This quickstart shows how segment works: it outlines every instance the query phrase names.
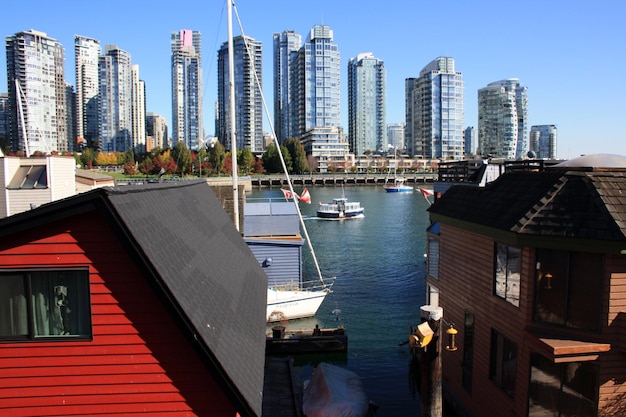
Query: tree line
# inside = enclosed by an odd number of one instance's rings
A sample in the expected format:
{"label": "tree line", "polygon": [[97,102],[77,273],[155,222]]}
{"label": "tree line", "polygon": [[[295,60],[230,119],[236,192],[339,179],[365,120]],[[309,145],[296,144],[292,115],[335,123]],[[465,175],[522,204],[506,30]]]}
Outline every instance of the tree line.
{"label": "tree line", "polygon": [[[161,174],[187,176],[215,176],[232,174],[232,153],[226,150],[218,140],[209,147],[204,147],[197,151],[189,149],[184,142],[179,142],[172,148],[155,148],[144,154],[137,154],[133,149],[129,149],[124,152],[104,152],[88,147],[84,148],[82,152],[66,153],[53,152],[52,155],[70,155],[74,157],[78,166],[88,169],[112,165],[123,166],[124,174],[129,175],[157,175]],[[237,151],[237,159],[238,175],[284,173],[277,146],[273,144],[268,145],[263,154],[255,156],[248,147]],[[289,138],[280,147],[288,174],[299,174],[306,173],[312,170],[301,142],[294,138]],[[19,153],[7,152],[6,156],[24,156]],[[34,152],[33,157],[44,156],[41,152]]]}

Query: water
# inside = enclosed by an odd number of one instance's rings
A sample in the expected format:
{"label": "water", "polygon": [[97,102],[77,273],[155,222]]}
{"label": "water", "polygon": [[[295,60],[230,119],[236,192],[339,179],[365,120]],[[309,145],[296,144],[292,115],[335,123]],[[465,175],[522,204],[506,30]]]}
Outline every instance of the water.
{"label": "water", "polygon": [[[409,327],[419,324],[420,306],[425,304],[425,233],[428,222],[428,204],[420,192],[408,193],[386,193],[382,186],[353,186],[343,189],[349,201],[359,201],[365,209],[364,218],[341,220],[317,220],[315,210],[319,201],[327,202],[342,195],[342,187],[309,187],[313,204],[299,204],[317,258],[324,277],[337,277],[332,293],[326,297],[315,318],[290,322],[288,329],[322,327],[344,326],[349,337],[348,353],[344,355],[296,357],[295,364],[301,380],[308,380],[314,366],[320,361],[330,362],[355,372],[361,377],[368,398],[379,405],[376,417],[420,416],[420,400],[411,366],[411,358],[406,345],[398,346],[408,338]],[[282,192],[276,188],[250,192],[248,197],[282,197]],[[315,269],[310,257],[305,256],[305,272],[315,279]],[[342,310],[338,318],[332,312],[336,309]]]}

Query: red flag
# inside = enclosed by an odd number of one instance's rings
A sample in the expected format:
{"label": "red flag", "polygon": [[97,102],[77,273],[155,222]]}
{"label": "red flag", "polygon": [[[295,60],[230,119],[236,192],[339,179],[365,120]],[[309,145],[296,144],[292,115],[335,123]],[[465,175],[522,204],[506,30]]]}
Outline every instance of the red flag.
{"label": "red flag", "polygon": [[434,195],[434,191],[425,189],[423,188],[418,188],[418,189],[422,194],[426,200],[430,202],[430,200],[428,200],[429,197]]}
{"label": "red flag", "polygon": [[299,200],[309,204],[311,204],[311,197],[307,189],[305,188],[302,192],[300,196],[299,195]]}
{"label": "red flag", "polygon": [[290,191],[285,189],[280,188],[283,193],[285,198],[288,199],[292,199],[293,197]]}

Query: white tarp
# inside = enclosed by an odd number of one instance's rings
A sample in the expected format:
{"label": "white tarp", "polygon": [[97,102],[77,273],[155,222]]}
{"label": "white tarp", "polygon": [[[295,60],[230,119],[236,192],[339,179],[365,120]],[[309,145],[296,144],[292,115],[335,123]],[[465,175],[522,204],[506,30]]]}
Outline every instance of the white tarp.
{"label": "white tarp", "polygon": [[306,417],[366,417],[369,406],[369,402],[363,389],[361,380],[357,374],[337,366],[326,363],[320,363],[314,370],[310,382],[305,386],[303,394],[303,412]]}

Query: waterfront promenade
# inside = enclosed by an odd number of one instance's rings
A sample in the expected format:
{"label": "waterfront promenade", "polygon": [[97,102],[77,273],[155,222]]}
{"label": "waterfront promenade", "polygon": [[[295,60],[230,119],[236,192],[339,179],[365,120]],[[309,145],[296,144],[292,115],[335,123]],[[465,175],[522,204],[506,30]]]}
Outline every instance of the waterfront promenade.
{"label": "waterfront promenade", "polygon": [[[326,186],[349,185],[383,185],[394,182],[394,178],[392,175],[371,173],[351,173],[323,174],[311,173],[313,174],[294,175],[290,175],[291,182],[295,186]],[[280,187],[288,185],[285,175],[281,174],[273,174],[271,175],[257,175],[248,177],[253,188],[265,188]],[[414,173],[400,175],[408,184],[426,183],[431,183],[437,178],[437,174],[427,173]]]}

